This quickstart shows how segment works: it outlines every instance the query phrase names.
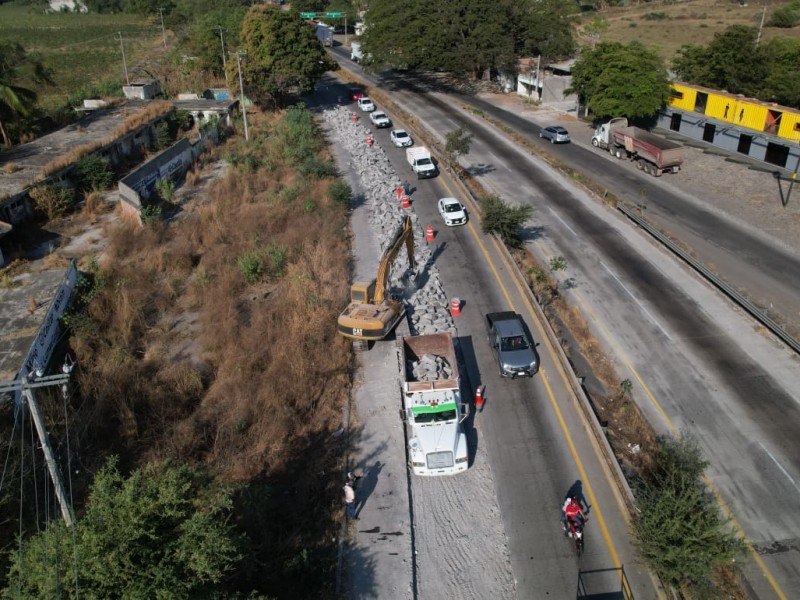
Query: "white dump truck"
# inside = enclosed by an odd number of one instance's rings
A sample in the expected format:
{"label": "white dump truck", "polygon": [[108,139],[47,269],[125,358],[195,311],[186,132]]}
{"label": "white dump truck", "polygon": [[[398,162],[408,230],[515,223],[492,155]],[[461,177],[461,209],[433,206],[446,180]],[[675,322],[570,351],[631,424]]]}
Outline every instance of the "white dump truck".
{"label": "white dump truck", "polygon": [[467,440],[461,424],[469,416],[469,405],[461,402],[459,373],[451,333],[437,333],[425,335],[402,337],[399,342],[399,356],[401,364],[403,407],[401,415],[408,429],[408,460],[414,474],[425,476],[447,475],[466,471],[468,467],[468,453]]}
{"label": "white dump truck", "polygon": [[437,176],[438,171],[430,153],[425,147],[413,147],[406,150],[407,160],[419,179]]}

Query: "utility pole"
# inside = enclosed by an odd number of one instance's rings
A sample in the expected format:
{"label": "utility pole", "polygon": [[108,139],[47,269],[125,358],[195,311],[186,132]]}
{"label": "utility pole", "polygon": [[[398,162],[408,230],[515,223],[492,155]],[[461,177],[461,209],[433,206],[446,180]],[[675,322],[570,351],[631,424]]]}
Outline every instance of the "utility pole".
{"label": "utility pole", "polygon": [[243,80],[241,66],[241,57],[247,54],[245,51],[237,51],[236,53],[237,60],[237,64],[240,86],[240,101],[244,125],[245,140],[249,142],[248,126],[247,122],[245,100],[243,88]]}
{"label": "utility pole", "polygon": [[540,69],[541,55],[537,56],[536,79],[536,88],[538,100],[541,101],[542,97],[543,88],[540,92],[540,84],[539,80],[540,74]]}
{"label": "utility pole", "polygon": [[45,423],[33,393],[34,388],[58,385],[62,387],[62,393],[66,395],[67,385],[75,363],[68,356],[62,368],[62,374],[47,376],[43,376],[43,372],[40,368],[19,380],[0,382],[0,394],[12,392],[22,392],[38,433],[42,449],[60,507],[63,518],[67,526],[71,528],[74,523],[74,516],[64,488],[60,472],[51,449]]}
{"label": "utility pole", "polygon": [[163,15],[164,8],[160,7],[159,9],[161,22],[162,34],[164,47],[166,48],[167,46],[165,31]]}
{"label": "utility pole", "polygon": [[345,28],[344,37],[344,43],[346,47],[348,42],[347,23],[347,14],[345,11],[344,16],[344,30]]}
{"label": "utility pole", "polygon": [[765,15],[767,7],[766,3],[763,8],[762,13],[761,19],[758,31],[757,39],[755,45],[757,48],[759,45],[760,40],[765,19]]}
{"label": "utility pole", "polygon": [[119,37],[121,46],[122,57],[125,76],[126,81],[126,85],[130,85],[125,55],[124,48],[122,33],[118,32]]}
{"label": "utility pole", "polygon": [[222,53],[223,69],[226,81],[226,87],[229,87],[228,76],[226,65],[226,55],[224,43],[223,30],[222,25],[215,27],[215,30],[218,30],[221,42],[222,49]]}

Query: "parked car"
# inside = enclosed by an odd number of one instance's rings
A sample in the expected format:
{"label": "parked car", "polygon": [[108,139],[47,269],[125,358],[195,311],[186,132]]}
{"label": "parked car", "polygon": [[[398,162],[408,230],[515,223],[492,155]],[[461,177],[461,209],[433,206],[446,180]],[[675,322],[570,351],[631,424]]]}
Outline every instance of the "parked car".
{"label": "parked car", "polygon": [[384,112],[380,111],[375,111],[370,114],[370,118],[373,124],[378,128],[386,128],[391,126],[392,122]]}
{"label": "parked car", "polygon": [[539,137],[543,139],[547,139],[552,143],[566,143],[570,142],[569,132],[563,127],[559,126],[550,126],[542,129],[539,134]]}
{"label": "parked car", "polygon": [[413,145],[413,140],[411,136],[403,129],[396,129],[391,131],[390,135],[390,139],[393,144],[397,147],[405,147]]}
{"label": "parked car", "polygon": [[376,110],[376,106],[370,98],[366,97],[363,97],[357,100],[360,109],[364,112],[372,112]]}
{"label": "parked car", "polygon": [[446,197],[439,200],[438,203],[438,210],[444,221],[447,226],[463,225],[467,223],[467,215],[465,207],[455,198]]}

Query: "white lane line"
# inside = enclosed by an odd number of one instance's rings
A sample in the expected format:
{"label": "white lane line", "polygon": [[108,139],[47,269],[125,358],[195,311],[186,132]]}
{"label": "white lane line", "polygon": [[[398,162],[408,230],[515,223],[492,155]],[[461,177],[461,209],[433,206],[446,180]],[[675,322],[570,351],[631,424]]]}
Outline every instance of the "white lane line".
{"label": "white lane line", "polygon": [[628,294],[641,309],[649,318],[662,332],[671,342],[673,340],[669,334],[660,324],[646,308],[622,282],[612,270],[601,260],[601,264],[606,270]]}
{"label": "white lane line", "polygon": [[759,444],[764,451],[771,459],[780,470],[798,491],[800,493],[800,487],[778,461],[760,441]]}
{"label": "white lane line", "polygon": [[576,232],[556,213],[552,207],[549,209],[553,215],[554,216],[561,222],[561,224],[573,234],[573,236],[578,237]]}

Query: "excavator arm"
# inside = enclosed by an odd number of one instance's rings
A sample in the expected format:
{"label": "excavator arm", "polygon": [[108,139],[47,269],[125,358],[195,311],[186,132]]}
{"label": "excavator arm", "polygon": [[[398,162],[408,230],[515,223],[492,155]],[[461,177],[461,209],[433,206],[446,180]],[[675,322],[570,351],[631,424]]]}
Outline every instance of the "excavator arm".
{"label": "excavator arm", "polygon": [[401,249],[403,244],[405,244],[411,269],[416,267],[414,255],[414,243],[412,223],[410,216],[406,216],[394,236],[389,246],[382,256],[379,266],[376,282],[374,297],[372,302],[377,305],[382,303],[385,298],[385,293],[388,282],[389,274],[391,267],[394,261]]}

